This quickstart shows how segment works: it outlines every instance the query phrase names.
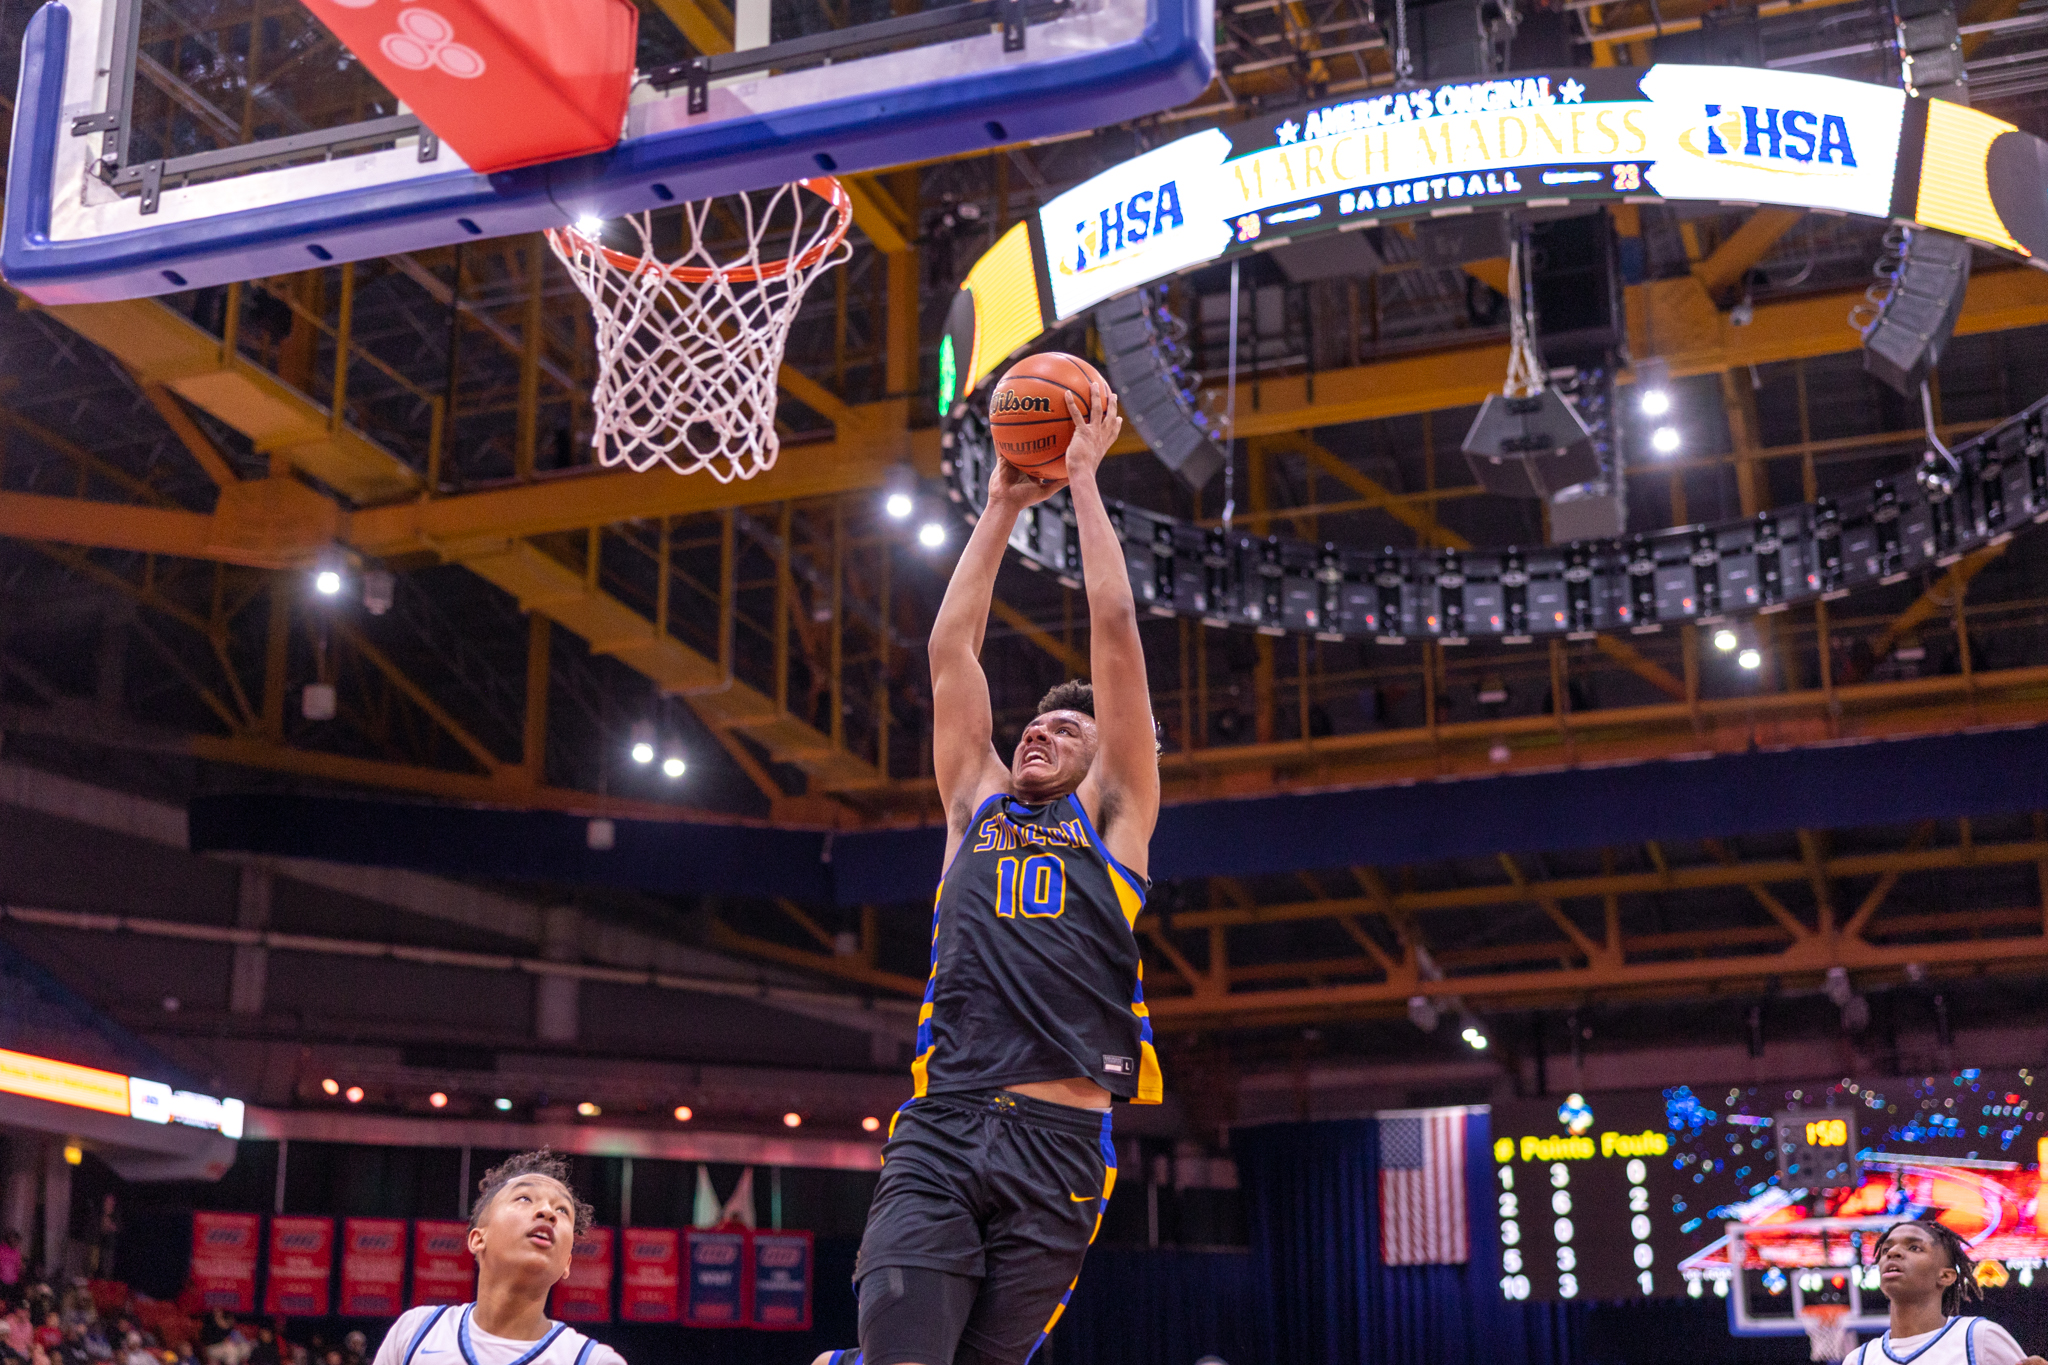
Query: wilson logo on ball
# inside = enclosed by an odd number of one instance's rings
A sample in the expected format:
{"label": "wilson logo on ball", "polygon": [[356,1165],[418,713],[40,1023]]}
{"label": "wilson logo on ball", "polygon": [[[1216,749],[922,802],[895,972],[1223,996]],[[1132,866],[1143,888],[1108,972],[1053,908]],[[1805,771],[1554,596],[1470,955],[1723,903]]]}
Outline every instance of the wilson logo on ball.
{"label": "wilson logo on ball", "polygon": [[1051,413],[1051,403],[1046,397],[1021,395],[1009,390],[999,390],[992,399],[990,410],[992,414],[1019,413]]}

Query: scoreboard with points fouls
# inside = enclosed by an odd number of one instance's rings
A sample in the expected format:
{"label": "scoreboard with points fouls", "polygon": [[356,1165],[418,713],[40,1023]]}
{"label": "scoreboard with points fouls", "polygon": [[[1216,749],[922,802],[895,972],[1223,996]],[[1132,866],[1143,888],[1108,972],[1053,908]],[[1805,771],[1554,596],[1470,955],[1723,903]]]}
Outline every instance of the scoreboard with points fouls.
{"label": "scoreboard with points fouls", "polygon": [[[2048,1147],[2048,1079],[2029,1069],[2002,1073],[1963,1069],[1934,1075],[1794,1084],[1675,1084],[1659,1090],[1600,1092],[1497,1103],[1492,1110],[1492,1191],[1499,1246],[1498,1285],[1504,1298],[1545,1300],[1739,1296],[1744,1331],[1800,1331],[1792,1306],[1799,1265],[1777,1274],[1760,1259],[1795,1254],[1788,1231],[1812,1222],[1816,1247],[1828,1241],[1819,1228],[1930,1215],[1955,1229],[1983,1264],[1979,1281],[2031,1287],[2048,1274],[2048,1195],[2041,1178]],[[1872,1259],[1875,1236],[1853,1238],[1863,1300],[1882,1312]]]}

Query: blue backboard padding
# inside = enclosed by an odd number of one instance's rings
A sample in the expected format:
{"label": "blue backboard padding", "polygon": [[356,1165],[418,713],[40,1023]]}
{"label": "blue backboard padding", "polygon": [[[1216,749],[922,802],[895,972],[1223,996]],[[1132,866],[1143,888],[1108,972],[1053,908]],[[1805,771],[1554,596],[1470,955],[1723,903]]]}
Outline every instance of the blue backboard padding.
{"label": "blue backboard padding", "polygon": [[[1985,733],[1880,741],[1311,794],[1195,803],[1165,808],[1152,845],[1154,878],[1258,875],[1359,864],[1390,866],[1508,853],[1538,853],[1650,841],[1893,825],[1928,819],[1978,818],[2048,808],[2048,726]],[[633,887],[662,894],[738,894],[847,905],[927,900],[939,874],[944,835],[938,829],[840,833],[618,820],[613,851],[590,851],[582,817],[383,802],[265,795],[202,797],[191,804],[192,847],[405,867],[454,875]]]}
{"label": "blue backboard padding", "polygon": [[831,171],[858,171],[1101,127],[1183,102],[1206,89],[1215,68],[1200,5],[1188,0],[1151,0],[1146,26],[1135,40],[1096,51],[764,115],[731,119],[629,139],[609,152],[492,176],[457,170],[407,183],[176,223],[148,226],[101,238],[53,243],[49,237],[53,148],[70,133],[60,110],[70,13],[55,0],[31,18],[24,47],[0,274],[37,300],[51,304],[132,298],[304,269],[326,260],[342,262],[563,225],[588,212],[610,217],[671,202],[777,185]]}

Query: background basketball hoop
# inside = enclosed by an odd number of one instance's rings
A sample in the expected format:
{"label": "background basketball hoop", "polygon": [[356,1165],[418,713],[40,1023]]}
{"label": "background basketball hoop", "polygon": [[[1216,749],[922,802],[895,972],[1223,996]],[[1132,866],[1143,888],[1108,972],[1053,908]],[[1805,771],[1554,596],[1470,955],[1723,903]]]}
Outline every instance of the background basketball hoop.
{"label": "background basketball hoop", "polygon": [[[684,204],[681,213],[681,243],[672,261],[657,257],[653,217],[645,213],[625,219],[638,242],[638,254],[605,246],[596,222],[547,232],[550,244],[593,307],[598,373],[592,396],[595,425],[592,443],[600,463],[645,470],[659,461],[684,474],[707,470],[721,482],[750,478],[772,466],[780,446],[775,427],[778,375],[791,326],[809,286],[824,269],[845,259],[853,212],[850,198],[836,179],[819,176],[766,193]],[[787,237],[788,255],[763,262],[763,242]],[[737,244],[715,243],[716,236],[738,229]],[[824,200],[823,213],[806,196]]]}
{"label": "background basketball hoop", "polygon": [[1799,1317],[1810,1343],[1810,1360],[1817,1362],[1838,1362],[1843,1360],[1856,1344],[1854,1334],[1847,1324],[1850,1309],[1848,1303],[1838,1304],[1815,1304],[1804,1306]]}

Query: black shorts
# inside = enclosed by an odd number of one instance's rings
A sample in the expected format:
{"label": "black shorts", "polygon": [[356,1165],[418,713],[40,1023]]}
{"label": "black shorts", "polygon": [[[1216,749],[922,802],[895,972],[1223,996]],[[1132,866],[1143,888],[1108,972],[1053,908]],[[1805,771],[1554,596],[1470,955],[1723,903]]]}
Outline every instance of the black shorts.
{"label": "black shorts", "polygon": [[[1065,1307],[1114,1185],[1116,1168],[1109,1110],[1083,1110],[995,1090],[914,1099],[894,1118],[856,1267],[861,1313],[862,1365],[1024,1365]],[[974,1283],[972,1297],[927,1288],[938,1280],[917,1272],[933,1272]]]}

